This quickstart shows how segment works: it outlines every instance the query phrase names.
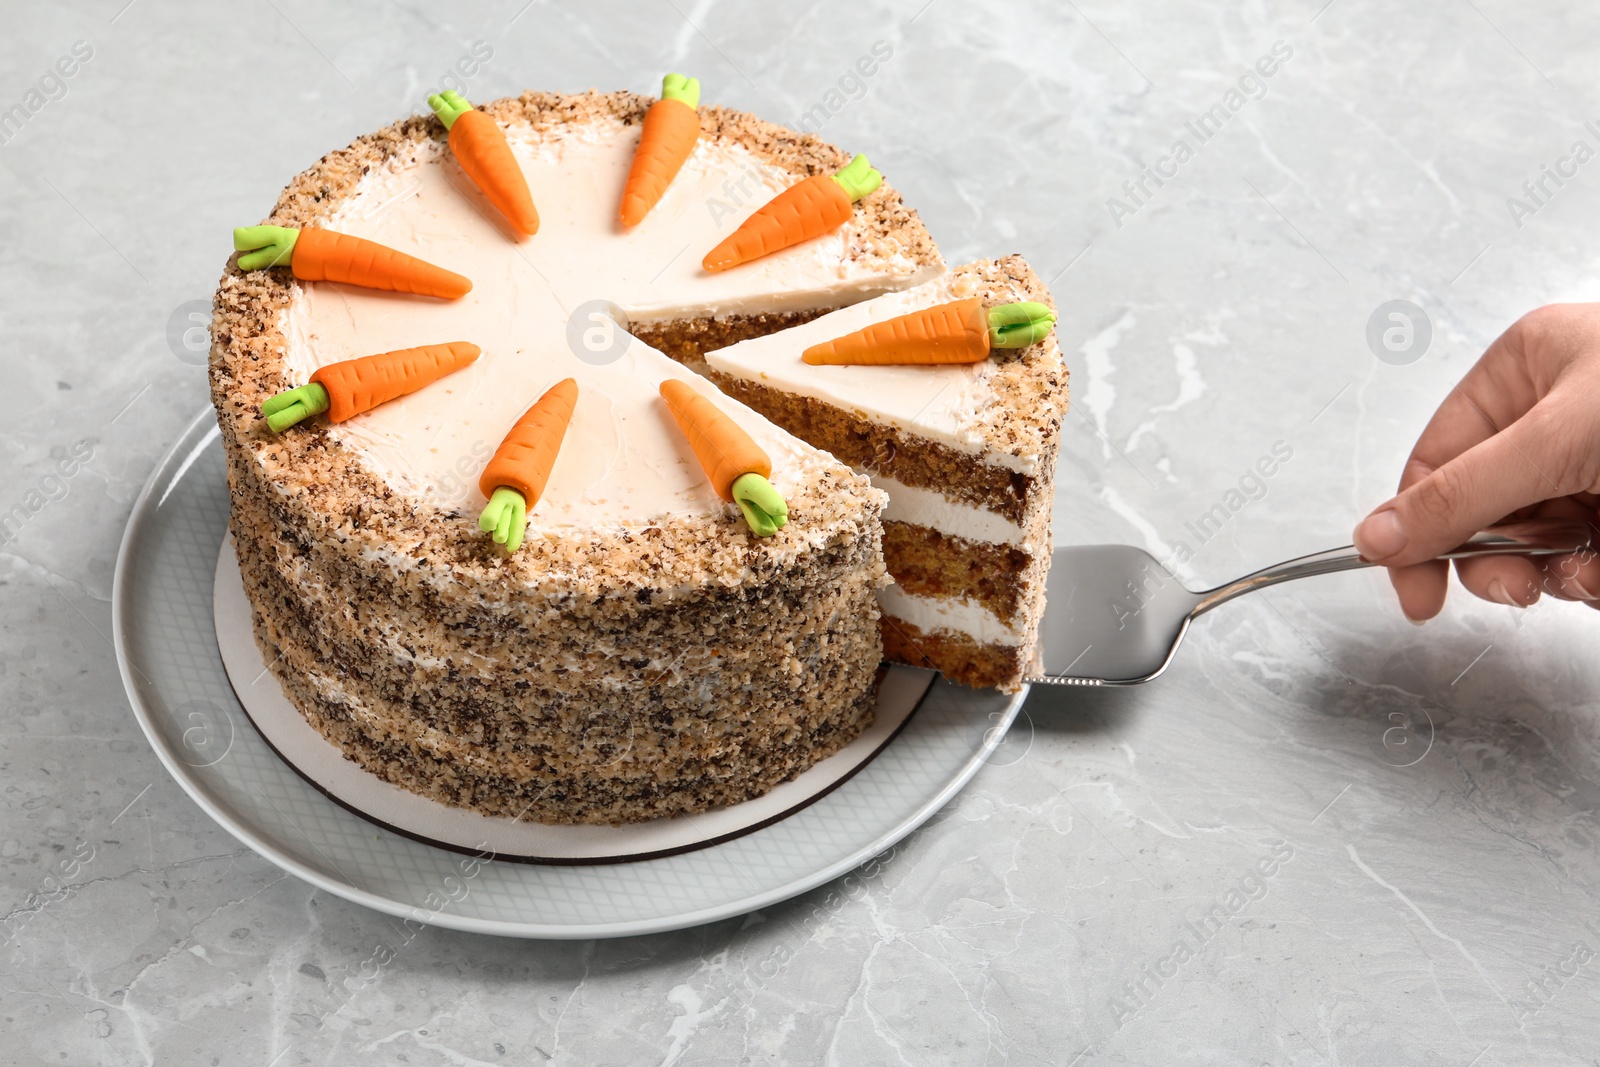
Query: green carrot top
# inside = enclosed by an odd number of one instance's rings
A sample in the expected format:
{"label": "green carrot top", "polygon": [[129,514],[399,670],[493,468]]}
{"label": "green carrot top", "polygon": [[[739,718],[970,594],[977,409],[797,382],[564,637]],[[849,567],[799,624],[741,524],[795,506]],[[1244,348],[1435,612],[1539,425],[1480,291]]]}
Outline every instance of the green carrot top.
{"label": "green carrot top", "polygon": [[479,518],[479,528],[492,535],[493,542],[504,545],[508,552],[515,552],[523,541],[526,529],[527,503],[526,498],[518,489],[502,486],[495,489]]}
{"label": "green carrot top", "polygon": [[1057,318],[1044,303],[1028,301],[1004,304],[990,308],[987,313],[989,342],[993,348],[1006,349],[1022,348],[1044,339]]}
{"label": "green carrot top", "polygon": [[327,388],[319,383],[312,383],[282,392],[264,401],[261,409],[271,431],[278,433],[304,420],[328,411],[331,405],[331,397]]}
{"label": "green carrot top", "polygon": [[427,103],[448,131],[461,115],[473,109],[473,105],[454,90],[447,90],[442,93],[429,96]]}
{"label": "green carrot top", "polygon": [[290,264],[300,231],[298,229],[267,225],[236,228],[233,232],[234,247],[238,251],[249,253],[240,257],[238,266],[243,270],[251,271]]}
{"label": "green carrot top", "polygon": [[675,73],[669,73],[664,77],[661,98],[680,101],[693,109],[698,107],[700,92],[700,84],[698,79]]}
{"label": "green carrot top", "polygon": [[871,166],[866,156],[862,154],[856,154],[846,166],[832,176],[832,180],[839,184],[850,197],[852,202],[858,201],[878,188],[882,182],[882,174]]}
{"label": "green carrot top", "polygon": [[766,537],[774,535],[788,523],[787,505],[783,498],[765,477],[755,471],[740,476],[731,487],[731,493],[745,518],[751,530],[758,536]]}

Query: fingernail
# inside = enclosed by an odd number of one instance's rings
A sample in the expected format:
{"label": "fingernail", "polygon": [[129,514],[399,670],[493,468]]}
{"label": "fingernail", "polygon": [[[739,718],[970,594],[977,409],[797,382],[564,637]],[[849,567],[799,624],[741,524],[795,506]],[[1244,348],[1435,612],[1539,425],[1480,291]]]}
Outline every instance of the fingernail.
{"label": "fingernail", "polygon": [[1425,626],[1427,620],[1411,618],[1410,616],[1406,616],[1406,621],[1415,627],[1421,627]]}
{"label": "fingernail", "polygon": [[1509,592],[1503,581],[1499,579],[1494,579],[1488,588],[1489,599],[1507,606],[1521,606],[1520,602],[1513,597]]}
{"label": "fingernail", "polygon": [[1401,552],[1408,544],[1408,537],[1398,516],[1392,508],[1369,515],[1354,531],[1353,540],[1362,556],[1370,560],[1381,560]]}

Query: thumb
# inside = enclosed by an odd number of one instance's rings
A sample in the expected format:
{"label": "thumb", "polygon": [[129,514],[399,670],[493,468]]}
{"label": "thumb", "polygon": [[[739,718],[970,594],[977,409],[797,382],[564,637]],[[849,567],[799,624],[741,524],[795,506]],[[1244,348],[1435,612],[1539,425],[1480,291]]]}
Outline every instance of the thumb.
{"label": "thumb", "polygon": [[1574,437],[1570,421],[1547,399],[1504,429],[1423,476],[1368,516],[1355,530],[1352,540],[1365,559],[1393,568],[1429,561],[1516,511],[1545,500],[1581,491],[1573,449],[1561,446],[1564,439]]}

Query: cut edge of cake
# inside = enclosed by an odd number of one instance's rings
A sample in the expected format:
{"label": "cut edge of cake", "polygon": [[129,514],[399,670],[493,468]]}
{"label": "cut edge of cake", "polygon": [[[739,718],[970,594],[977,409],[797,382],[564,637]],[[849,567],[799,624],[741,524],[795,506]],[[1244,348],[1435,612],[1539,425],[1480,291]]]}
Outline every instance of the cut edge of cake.
{"label": "cut edge of cake", "polygon": [[[873,479],[891,498],[884,517],[884,560],[896,584],[880,593],[885,651],[890,660],[930,667],[965,685],[1019,690],[1035,649],[1050,560],[1054,474],[1062,419],[1066,414],[1068,373],[1053,330],[1044,340],[1015,352],[995,351],[988,369],[962,378],[954,371],[943,372],[967,384],[965,418],[943,411],[924,428],[916,420],[879,412],[864,391],[851,395],[855,367],[809,367],[798,360],[804,347],[851,332],[867,323],[953,299],[978,295],[987,306],[1026,300],[1054,306],[1049,291],[1020,255],[959,266],[933,282],[820,317],[801,328],[705,354],[713,379],[730,394]],[[927,367],[871,368],[872,381],[880,390],[886,374],[897,374],[908,386],[927,379]]]}

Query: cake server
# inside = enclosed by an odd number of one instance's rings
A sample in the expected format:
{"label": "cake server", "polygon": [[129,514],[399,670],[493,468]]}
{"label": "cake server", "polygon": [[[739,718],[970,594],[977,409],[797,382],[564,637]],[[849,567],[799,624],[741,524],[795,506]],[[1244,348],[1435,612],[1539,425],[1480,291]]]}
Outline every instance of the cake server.
{"label": "cake server", "polygon": [[[1194,618],[1244,594],[1286,581],[1374,565],[1350,545],[1288,560],[1204,592],[1189,591],[1153,555],[1127,544],[1062,547],[1054,552],[1037,648],[1027,683],[1127,686],[1150,681],[1166,670]],[[1448,560],[1487,555],[1539,556],[1591,551],[1591,528],[1585,523],[1567,520],[1529,520],[1492,527],[1437,559]]]}

